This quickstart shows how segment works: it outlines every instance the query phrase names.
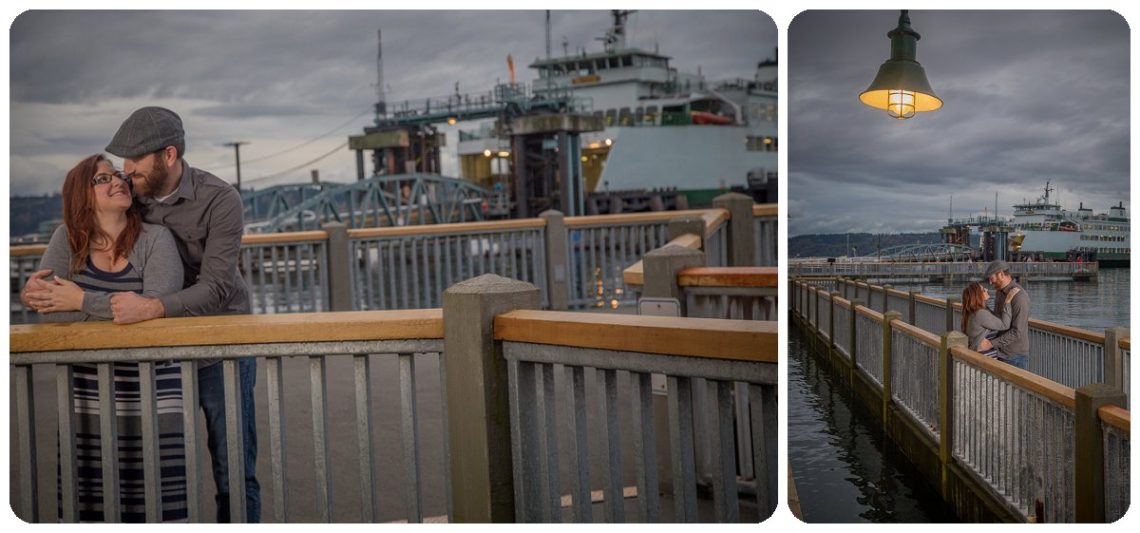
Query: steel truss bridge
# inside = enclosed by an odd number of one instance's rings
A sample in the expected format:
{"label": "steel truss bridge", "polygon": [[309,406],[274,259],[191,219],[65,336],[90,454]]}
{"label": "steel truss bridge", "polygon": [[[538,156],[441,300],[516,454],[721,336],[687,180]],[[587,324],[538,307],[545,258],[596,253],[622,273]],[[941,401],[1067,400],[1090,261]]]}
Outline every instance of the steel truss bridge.
{"label": "steel truss bridge", "polygon": [[325,222],[341,222],[352,228],[414,225],[479,221],[509,212],[504,196],[461,179],[425,174],[402,174],[378,176],[348,184],[317,183],[279,185],[256,191],[243,191],[242,197],[247,233],[265,233],[316,230]]}

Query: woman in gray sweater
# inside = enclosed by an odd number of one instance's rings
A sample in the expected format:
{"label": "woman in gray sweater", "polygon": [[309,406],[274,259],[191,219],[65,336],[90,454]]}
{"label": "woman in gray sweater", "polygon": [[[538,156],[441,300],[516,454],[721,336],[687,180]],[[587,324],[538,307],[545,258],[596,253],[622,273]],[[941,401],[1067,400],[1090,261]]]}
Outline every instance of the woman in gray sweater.
{"label": "woman in gray sweater", "polygon": [[[172,235],[165,227],[143,223],[139,207],[133,203],[128,180],[101,154],[86,158],[68,173],[63,190],[64,225],[55,230],[39,268],[52,271],[43,280],[48,286],[25,300],[48,322],[69,322],[113,319],[111,297],[114,293],[128,291],[154,297],[181,290],[184,270]],[[106,522],[103,510],[98,369],[95,364],[73,364],[73,379],[77,472],[78,521],[85,522]],[[182,391],[179,364],[161,361],[154,366],[158,420],[162,521],[185,521],[187,516],[182,417]],[[124,522],[145,522],[141,439],[140,380],[138,363],[113,363],[118,441],[119,519]]]}
{"label": "woman in gray sweater", "polygon": [[[977,352],[982,339],[992,334],[1009,329],[1012,315],[1010,306],[1013,297],[1020,289],[1016,288],[1011,291],[1002,305],[1002,310],[1000,318],[986,308],[986,302],[989,298],[989,293],[981,283],[975,282],[969,285],[963,290],[962,299],[963,311],[962,316],[961,329],[968,337],[968,347]],[[997,349],[990,349],[983,354],[992,357],[997,357]]]}

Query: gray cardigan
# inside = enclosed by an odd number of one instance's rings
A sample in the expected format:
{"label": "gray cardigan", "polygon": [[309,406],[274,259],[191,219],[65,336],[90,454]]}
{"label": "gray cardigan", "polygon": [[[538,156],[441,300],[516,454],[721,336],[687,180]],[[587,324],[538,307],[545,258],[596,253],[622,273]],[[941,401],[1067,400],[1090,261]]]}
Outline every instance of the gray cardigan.
{"label": "gray cardigan", "polygon": [[974,312],[970,317],[968,321],[966,334],[968,337],[968,345],[971,350],[977,351],[980,343],[987,333],[994,331],[1006,331],[1010,326],[1012,317],[1010,300],[1006,299],[1000,318],[996,316],[988,309],[984,307]]}
{"label": "gray cardigan", "polygon": [[[181,290],[183,281],[183,266],[173,237],[169,230],[163,226],[144,223],[138,239],[127,258],[143,281],[143,297],[153,297],[169,294]],[[84,294],[82,310],[46,313],[40,315],[45,322],[71,322],[113,319],[110,303],[112,293],[86,290]],[[70,265],[72,257],[66,227],[61,225],[55,230],[38,268],[53,270],[53,275],[70,280]]]}

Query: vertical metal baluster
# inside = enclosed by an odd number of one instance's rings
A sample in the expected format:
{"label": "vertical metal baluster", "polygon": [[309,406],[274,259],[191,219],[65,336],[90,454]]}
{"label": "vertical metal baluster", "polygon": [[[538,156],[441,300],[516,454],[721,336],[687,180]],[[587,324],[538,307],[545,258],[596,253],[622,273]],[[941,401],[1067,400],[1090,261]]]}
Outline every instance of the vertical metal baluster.
{"label": "vertical metal baluster", "polygon": [[543,504],[539,483],[538,447],[540,443],[536,422],[534,364],[511,359],[508,363],[508,392],[511,399],[510,403],[512,462],[514,466],[515,520],[519,523],[537,522],[541,520]]}
{"label": "vertical metal baluster", "polygon": [[695,470],[696,482],[700,482],[711,473],[712,455],[709,422],[707,414],[709,410],[708,392],[709,382],[703,378],[692,378],[691,396],[692,400],[692,422],[694,426],[694,438]]}
{"label": "vertical metal baluster", "polygon": [[399,294],[401,300],[393,309],[407,309],[411,307],[408,289],[409,283],[415,281],[410,281],[408,275],[409,266],[407,258],[407,241],[403,238],[398,238],[393,243],[399,249],[399,271],[400,283]]}
{"label": "vertical metal baluster", "polygon": [[405,470],[405,496],[409,522],[422,522],[421,490],[420,459],[417,445],[418,431],[417,410],[415,396],[415,366],[412,354],[399,354],[402,427]]}
{"label": "vertical metal baluster", "polygon": [[692,393],[690,378],[672,376],[668,376],[668,406],[670,425],[670,445],[673,464],[672,473],[673,496],[675,505],[675,522],[693,522],[697,520],[696,507],[696,484],[693,451]]}
{"label": "vertical metal baluster", "polygon": [[567,426],[570,434],[567,441],[569,445],[569,467],[571,486],[571,495],[575,521],[581,523],[592,523],[592,511],[589,469],[588,432],[586,410],[584,368],[579,366],[565,366],[566,380],[571,390],[568,396],[571,417]]}
{"label": "vertical metal baluster", "polygon": [[441,411],[441,426],[444,430],[443,447],[443,454],[444,490],[446,495],[447,515],[449,524],[453,521],[454,515],[454,511],[452,497],[452,483],[450,465],[451,464],[449,438],[447,437],[446,432],[449,426],[446,396],[446,385],[447,381],[445,361],[442,350],[437,356],[440,373]]}
{"label": "vertical metal baluster", "polygon": [[142,460],[144,483],[144,501],[146,521],[150,523],[162,522],[161,483],[159,437],[156,401],[156,385],[154,363],[149,361],[138,362],[138,376],[140,384],[140,395],[142,446]]}
{"label": "vertical metal baluster", "polygon": [[315,495],[319,522],[333,522],[332,503],[332,488],[331,467],[329,459],[327,383],[327,365],[325,356],[309,356],[310,374],[311,400],[314,446],[314,455],[316,486]]}
{"label": "vertical metal baluster", "polygon": [[431,261],[434,267],[434,281],[433,285],[435,289],[430,307],[442,307],[442,296],[443,292],[448,286],[444,281],[442,274],[443,265],[441,265],[440,242],[443,236],[436,236],[432,238],[432,252]]}
{"label": "vertical metal baluster", "polygon": [[200,468],[199,461],[199,450],[200,444],[198,436],[197,414],[199,409],[198,400],[199,396],[197,363],[193,361],[181,361],[180,366],[183,399],[182,420],[183,432],[188,515],[188,521],[192,523],[202,521]]}
{"label": "vertical metal baluster", "polygon": [[607,452],[607,461],[603,471],[604,511],[607,523],[624,523],[624,501],[620,447],[619,420],[617,401],[616,370],[606,369],[597,369],[596,378],[599,395],[600,414],[603,421],[603,429],[600,434],[602,448]]}
{"label": "vertical metal baluster", "polygon": [[359,455],[361,512],[363,522],[376,522],[379,508],[376,477],[372,458],[371,395],[371,372],[368,354],[355,354],[354,358],[354,374],[357,446]]}
{"label": "vertical metal baluster", "polygon": [[107,523],[117,523],[122,521],[121,514],[119,467],[117,408],[113,363],[97,363],[98,400],[100,417],[100,446],[102,473],[103,509],[103,520]]}
{"label": "vertical metal baluster", "polygon": [[735,447],[733,425],[733,383],[725,381],[716,381],[716,428],[710,432],[713,436],[715,458],[713,466],[713,479],[714,513],[718,522],[739,522],[738,488],[736,478]]}
{"label": "vertical metal baluster", "polygon": [[273,292],[273,301],[274,307],[273,312],[278,313],[282,312],[282,296],[288,297],[282,293],[282,288],[278,282],[279,275],[278,272],[279,268],[278,259],[278,248],[274,245],[269,245],[268,247],[270,254],[269,272],[270,280]]}
{"label": "vertical metal baluster", "polygon": [[[320,244],[320,249],[317,253],[317,261],[320,277],[320,289],[319,293],[322,304],[320,310],[326,310],[331,309],[329,290],[330,279],[327,260],[329,247],[327,241]],[[353,268],[356,268],[357,262],[352,259]]]}
{"label": "vertical metal baluster", "polygon": [[269,292],[277,289],[270,283],[266,283],[266,273],[264,252],[265,248],[260,246],[255,249],[257,252],[257,265],[260,293],[260,298],[262,306],[262,313],[267,313],[271,312],[269,307],[268,296]]}
{"label": "vertical metal baluster", "polygon": [[225,416],[228,468],[228,478],[230,493],[230,518],[232,523],[241,523],[247,521],[246,512],[245,497],[243,424],[241,407],[240,380],[238,373],[238,361],[234,359],[226,359],[222,361],[225,410]]}
{"label": "vertical metal baluster", "polygon": [[30,523],[38,522],[37,514],[38,502],[37,493],[38,489],[37,470],[35,456],[36,445],[35,432],[34,384],[31,365],[11,365],[13,388],[15,392],[16,428],[19,444],[18,460],[20,477],[19,489],[20,495],[17,509],[19,517]]}
{"label": "vertical metal baluster", "polygon": [[285,486],[286,474],[285,475],[286,455],[284,424],[285,409],[282,399],[283,373],[282,359],[277,357],[266,357],[267,397],[270,455],[271,481],[274,497],[274,518],[279,523],[287,523],[287,490]]}
{"label": "vertical metal baluster", "polygon": [[540,463],[542,484],[544,489],[543,521],[549,523],[561,523],[561,494],[559,470],[558,421],[554,383],[554,364],[536,364],[536,386],[537,398],[535,404],[542,409],[542,414],[537,419],[537,428],[539,433],[540,447],[543,452]]}
{"label": "vertical metal baluster", "polygon": [[280,275],[284,282],[284,291],[283,298],[285,306],[282,312],[293,312],[292,299],[295,295],[292,289],[291,271],[290,260],[292,246],[288,245],[280,246],[283,257],[281,266],[282,270]]}
{"label": "vertical metal baluster", "polygon": [[59,454],[61,481],[61,518],[64,523],[78,523],[78,473],[76,453],[76,426],[74,385],[74,372],[72,366],[68,364],[55,365],[56,375],[59,439]]}
{"label": "vertical metal baluster", "polygon": [[639,515],[639,520],[644,523],[656,522],[660,520],[660,509],[656,438],[656,432],[652,396],[652,378],[650,373],[631,373],[632,397],[632,417],[634,441],[634,455]]}
{"label": "vertical metal baluster", "polygon": [[737,459],[743,477],[755,476],[754,467],[752,459],[753,454],[752,447],[752,432],[757,429],[751,426],[748,414],[749,398],[748,384],[742,382],[734,384],[735,407],[734,407],[736,426],[738,430],[738,436],[736,437]]}
{"label": "vertical metal baluster", "polygon": [[[382,298],[381,294],[383,281],[379,269],[373,267],[372,249],[371,242],[360,247],[362,257],[358,258],[353,254],[349,254],[351,267],[353,272],[353,278],[362,282],[363,294],[355,297],[358,298],[363,297],[363,305],[357,307],[361,309],[382,309],[380,302]],[[364,273],[358,273],[359,265],[362,258],[364,265]],[[379,260],[379,247],[377,247],[377,260]]]}

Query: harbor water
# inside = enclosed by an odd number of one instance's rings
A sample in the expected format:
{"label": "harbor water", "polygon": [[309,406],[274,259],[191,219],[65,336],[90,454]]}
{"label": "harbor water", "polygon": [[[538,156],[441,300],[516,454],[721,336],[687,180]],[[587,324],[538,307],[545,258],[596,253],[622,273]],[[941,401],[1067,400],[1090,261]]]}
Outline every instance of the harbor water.
{"label": "harbor water", "polygon": [[[921,477],[894,443],[884,435],[881,426],[872,415],[834,375],[809,352],[803,336],[794,326],[789,329],[788,400],[788,459],[796,484],[805,521],[809,523],[898,522],[945,522],[958,520],[952,510],[943,502],[936,489]],[[1101,269],[1098,282],[1030,281],[1024,285],[1031,297],[1031,318],[1099,331],[1116,326],[1129,327],[1130,269]],[[934,297],[960,296],[966,282],[951,283],[893,284],[898,290],[915,290]]]}

